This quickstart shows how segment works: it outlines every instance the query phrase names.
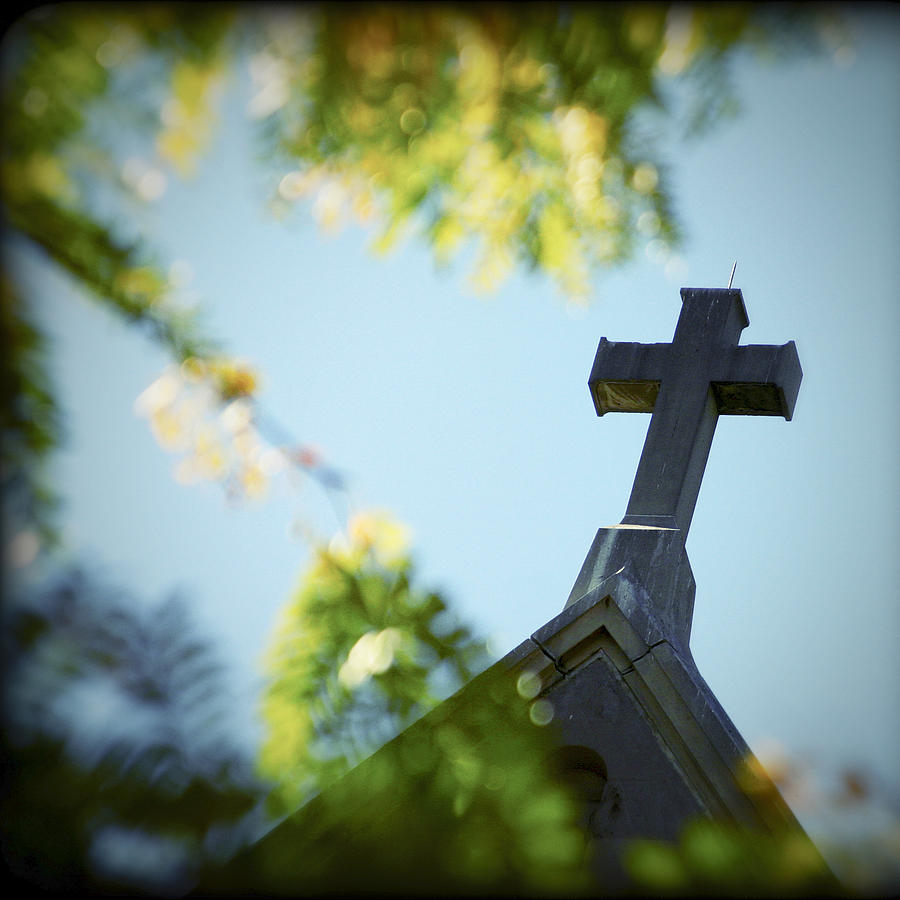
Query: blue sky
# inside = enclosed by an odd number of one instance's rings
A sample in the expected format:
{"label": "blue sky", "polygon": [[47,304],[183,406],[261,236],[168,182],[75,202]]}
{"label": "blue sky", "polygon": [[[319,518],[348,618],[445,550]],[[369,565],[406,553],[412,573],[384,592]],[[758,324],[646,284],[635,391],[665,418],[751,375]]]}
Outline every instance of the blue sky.
{"label": "blue sky", "polygon": [[[840,64],[824,56],[767,66],[744,58],[735,73],[743,113],[698,141],[671,144],[668,157],[676,204],[688,237],[669,273],[643,253],[624,269],[596,277],[593,307],[573,315],[546,279],[519,272],[487,299],[468,291],[463,265],[438,273],[426,248],[412,241],[384,259],[367,252],[368,235],[357,228],[325,236],[306,210],[282,223],[266,212],[267,183],[253,163],[254,145],[244,117],[246,83],[224,110],[223,131],[195,179],[170,185],[138,223],[168,260],[188,260],[210,331],[263,369],[262,404],[300,441],[315,443],[348,477],[357,507],[386,507],[411,527],[422,581],[446,591],[458,611],[505,653],[561,610],[597,528],[618,522],[624,513],[649,416],[595,415],[586,383],[598,340],[670,341],[678,315],[680,286],[725,287],[733,261],[751,321],[742,343],[796,342],[804,374],[794,419],[727,417],[720,420],[687,544],[697,586],[691,649],[701,672],[753,748],[772,738],[814,765],[860,764],[900,794],[900,552],[900,402],[900,253],[900,18],[895,10],[855,21],[855,57]],[[183,487],[171,478],[175,458],[158,448],[133,402],[167,362],[160,352],[29,255],[24,269],[35,291],[35,310],[54,338],[53,363],[68,417],[68,442],[54,467],[65,498],[63,525],[72,558],[92,560],[149,601],[182,587],[233,671],[236,717],[248,740],[254,738],[253,704],[261,677],[259,659],[308,551],[291,533],[298,518],[327,535],[335,523],[317,486],[277,481],[262,502],[233,507],[213,484]]]}

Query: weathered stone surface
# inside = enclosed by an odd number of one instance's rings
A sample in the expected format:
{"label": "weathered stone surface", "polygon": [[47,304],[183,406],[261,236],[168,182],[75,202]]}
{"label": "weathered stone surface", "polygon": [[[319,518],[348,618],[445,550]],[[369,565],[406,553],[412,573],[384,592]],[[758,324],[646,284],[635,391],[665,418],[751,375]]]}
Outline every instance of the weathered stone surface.
{"label": "weathered stone surface", "polygon": [[551,656],[563,677],[551,683],[541,696],[554,706],[554,723],[563,758],[573,757],[575,767],[591,769],[603,775],[584,782],[585,826],[592,845],[593,863],[602,884],[615,888],[624,884],[619,862],[621,848],[634,836],[673,839],[691,819],[706,817],[771,833],[800,829],[798,824],[771,781],[761,777],[751,751],[696,668],[686,644],[680,649],[661,635],[648,593],[637,584],[633,568],[629,563],[574,602],[531,636],[540,653],[521,655],[527,645],[521,645],[515,664],[520,671]]}
{"label": "weathered stone surface", "polygon": [[[664,638],[647,643],[634,625],[634,605],[648,602],[645,594],[635,592],[631,574],[626,568],[561,613],[534,634],[531,640],[555,660],[564,677],[544,693],[556,706],[560,697],[567,709],[574,678],[590,696],[584,694],[583,716],[597,727],[597,739],[592,741],[584,731],[572,735],[602,755],[612,778],[617,766],[609,766],[609,734],[594,721],[605,707],[609,679],[591,664],[601,656],[619,677],[643,719],[649,722],[657,743],[676,761],[679,773],[705,814],[759,827],[770,824],[747,798],[740,782],[742,768],[751,755],[748,747],[697,670],[689,652],[680,651]],[[643,758],[634,756],[631,765],[640,770]],[[561,719],[564,728],[568,719],[564,714]],[[786,807],[780,812],[791,818]]]}
{"label": "weathered stone surface", "polygon": [[[620,856],[628,841],[639,837],[675,841],[684,822],[707,814],[702,800],[694,794],[677,763],[625,679],[602,649],[545,695],[554,706],[554,723],[560,744],[559,760],[570,767],[568,781],[581,795],[584,806],[584,826],[599,883],[608,889],[625,883]],[[591,780],[584,779],[584,772],[594,772],[601,776]]]}
{"label": "weathered stone surface", "polygon": [[688,648],[695,592],[695,583],[685,548],[682,534],[679,530],[622,524],[599,530],[566,603],[566,608],[598,587],[608,578],[622,572],[622,577],[631,589],[622,588],[619,593],[624,610],[631,618],[634,626],[649,644],[665,638],[684,649]]}

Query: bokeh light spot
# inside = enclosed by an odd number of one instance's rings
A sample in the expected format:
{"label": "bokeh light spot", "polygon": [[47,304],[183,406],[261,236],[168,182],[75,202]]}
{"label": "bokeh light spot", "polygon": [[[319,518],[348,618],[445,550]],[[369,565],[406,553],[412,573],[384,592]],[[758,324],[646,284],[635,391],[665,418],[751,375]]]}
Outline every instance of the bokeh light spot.
{"label": "bokeh light spot", "polygon": [[517,681],[517,690],[520,696],[526,699],[532,699],[537,696],[541,689],[541,679],[537,674],[531,671],[526,671],[521,674]]}
{"label": "bokeh light spot", "polygon": [[529,712],[529,717],[534,724],[540,726],[544,726],[548,724],[552,721],[554,714],[554,709],[551,702],[544,699],[534,701],[531,706]]}
{"label": "bokeh light spot", "polygon": [[403,131],[411,136],[419,133],[425,128],[426,118],[422,110],[417,107],[410,107],[403,112],[400,118],[400,126]]}
{"label": "bokeh light spot", "polygon": [[651,193],[656,187],[658,183],[658,173],[656,168],[652,164],[644,163],[636,167],[632,177],[632,183],[635,190],[643,194]]}

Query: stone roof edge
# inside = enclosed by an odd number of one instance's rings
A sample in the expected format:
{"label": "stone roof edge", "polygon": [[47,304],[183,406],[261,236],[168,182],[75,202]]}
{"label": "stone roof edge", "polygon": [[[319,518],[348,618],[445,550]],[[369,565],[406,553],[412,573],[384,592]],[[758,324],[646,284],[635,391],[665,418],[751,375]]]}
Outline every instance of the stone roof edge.
{"label": "stone roof edge", "polygon": [[[556,682],[569,676],[601,654],[616,669],[690,785],[713,817],[767,830],[800,829],[799,823],[700,673],[689,651],[660,636],[663,632],[655,622],[650,601],[628,564],[560,613],[530,636],[535,649],[529,650],[527,640],[494,666],[533,671],[541,677],[541,693],[548,693]],[[657,637],[651,644],[640,634]]]}

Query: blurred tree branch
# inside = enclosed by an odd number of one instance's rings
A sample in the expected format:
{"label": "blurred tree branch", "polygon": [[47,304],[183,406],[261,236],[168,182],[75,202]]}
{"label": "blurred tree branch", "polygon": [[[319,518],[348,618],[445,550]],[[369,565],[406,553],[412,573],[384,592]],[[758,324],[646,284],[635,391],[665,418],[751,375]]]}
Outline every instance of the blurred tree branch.
{"label": "blurred tree branch", "polygon": [[229,739],[227,694],[220,666],[206,642],[197,636],[182,600],[174,597],[150,609],[75,567],[58,573],[38,591],[17,593],[3,608],[3,762],[2,841],[4,858],[13,875],[34,887],[53,890],[137,889],[168,890],[188,887],[204,859],[216,858],[247,838],[248,818],[265,794],[248,758]]}

